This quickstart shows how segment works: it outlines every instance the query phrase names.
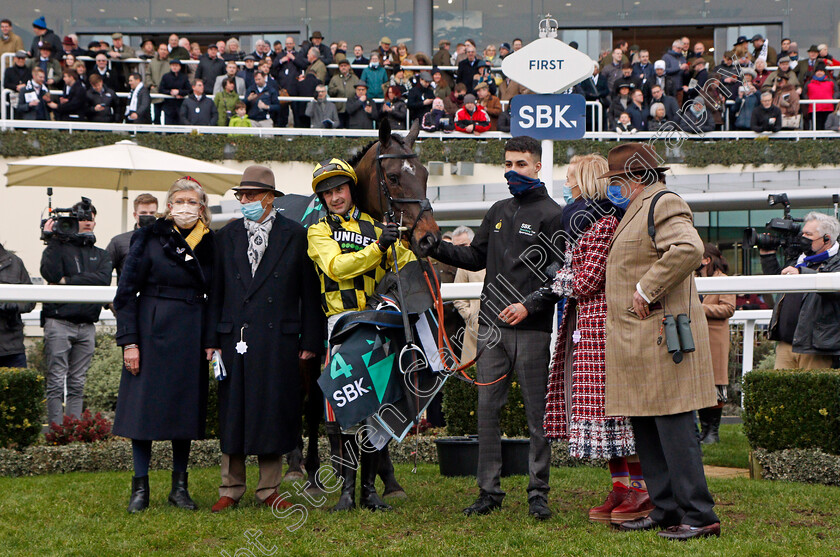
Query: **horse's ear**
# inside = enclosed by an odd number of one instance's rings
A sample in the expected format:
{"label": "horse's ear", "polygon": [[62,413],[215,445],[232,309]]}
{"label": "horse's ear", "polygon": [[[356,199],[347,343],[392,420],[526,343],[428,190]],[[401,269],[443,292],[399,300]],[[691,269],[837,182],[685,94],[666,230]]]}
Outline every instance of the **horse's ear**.
{"label": "horse's ear", "polygon": [[409,150],[411,150],[414,148],[414,144],[419,134],[420,130],[420,119],[415,119],[405,139],[406,144]]}
{"label": "horse's ear", "polygon": [[387,117],[380,119],[379,126],[379,139],[381,148],[387,148],[391,140],[391,129],[389,121]]}

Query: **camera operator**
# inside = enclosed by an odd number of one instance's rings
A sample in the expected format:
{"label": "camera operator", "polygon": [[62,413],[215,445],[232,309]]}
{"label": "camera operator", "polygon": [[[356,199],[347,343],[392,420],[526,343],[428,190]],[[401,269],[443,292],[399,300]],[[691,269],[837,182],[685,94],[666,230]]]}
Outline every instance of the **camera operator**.
{"label": "camera operator", "polygon": [[[775,305],[770,324],[770,340],[777,340],[775,369],[822,369],[832,367],[833,356],[840,355],[840,298],[837,293],[788,293],[782,295]],[[840,234],[840,221],[824,213],[812,212],[805,217],[800,239],[803,252],[795,262],[790,262],[782,269],[777,259],[775,250],[760,250],[762,269],[765,274],[789,275],[840,271],[837,239]]]}
{"label": "camera operator", "polygon": [[133,202],[134,208],[133,216],[135,221],[134,229],[117,235],[113,237],[106,248],[112,260],[113,266],[117,273],[117,283],[119,281],[124,263],[129,251],[131,238],[136,230],[150,224],[155,223],[158,206],[158,201],[156,197],[148,193],[144,193],[137,196]]}
{"label": "camera operator", "polygon": [[[4,302],[0,301],[0,368],[6,367],[25,368],[27,364],[24,344],[23,323],[21,319],[21,314],[31,312],[35,307],[35,303],[26,303]],[[8,251],[0,243],[0,284],[31,284],[31,279],[21,259],[14,254]]]}
{"label": "camera operator", "polygon": [[[95,330],[94,323],[98,321],[102,304],[54,303],[50,304],[44,303],[41,315],[41,322],[44,329],[45,354],[47,362],[46,392],[48,423],[62,423],[64,414],[79,417],[82,412],[86,373],[94,352]],[[95,208],[87,199],[75,204],[69,212],[71,217],[51,218],[44,223],[43,228],[47,246],[42,255],[40,271],[42,276],[49,284],[107,286],[111,281],[112,264],[110,255],[104,250],[94,246]],[[66,231],[61,225],[62,220],[66,222],[76,220],[76,230]],[[66,409],[62,410],[65,382],[67,387]]]}

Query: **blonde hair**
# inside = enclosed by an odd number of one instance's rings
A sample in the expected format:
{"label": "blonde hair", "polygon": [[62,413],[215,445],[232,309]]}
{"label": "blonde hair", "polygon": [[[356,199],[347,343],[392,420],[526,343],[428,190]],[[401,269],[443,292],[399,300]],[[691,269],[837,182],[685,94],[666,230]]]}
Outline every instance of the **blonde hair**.
{"label": "blonde hair", "polygon": [[168,220],[173,220],[169,206],[174,195],[175,194],[182,191],[194,191],[198,193],[201,206],[199,217],[204,224],[209,226],[211,219],[207,195],[205,191],[197,181],[189,177],[185,177],[177,179],[170,188],[167,194],[165,206],[162,216]]}
{"label": "blonde hair", "polygon": [[569,173],[576,178],[582,196],[586,199],[594,200],[607,199],[607,187],[610,181],[606,178],[600,179],[598,177],[603,175],[610,171],[607,160],[603,156],[596,154],[588,154],[586,155],[576,155],[571,158],[570,163]]}

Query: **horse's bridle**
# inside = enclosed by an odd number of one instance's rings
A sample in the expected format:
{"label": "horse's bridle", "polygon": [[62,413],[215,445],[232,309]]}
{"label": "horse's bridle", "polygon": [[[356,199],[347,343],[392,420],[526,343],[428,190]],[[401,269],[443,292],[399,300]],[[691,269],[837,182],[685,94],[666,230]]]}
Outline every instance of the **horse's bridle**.
{"label": "horse's bridle", "polygon": [[382,160],[387,159],[407,159],[418,158],[417,153],[381,154],[381,143],[377,143],[376,152],[376,166],[377,176],[380,187],[380,204],[383,210],[383,214],[387,216],[390,222],[396,222],[393,207],[393,203],[414,203],[419,204],[420,211],[417,216],[413,225],[408,231],[408,237],[412,239],[414,231],[424,212],[433,212],[431,204],[428,198],[421,199],[407,198],[398,198],[394,199],[391,195],[388,186],[388,182],[382,167]]}

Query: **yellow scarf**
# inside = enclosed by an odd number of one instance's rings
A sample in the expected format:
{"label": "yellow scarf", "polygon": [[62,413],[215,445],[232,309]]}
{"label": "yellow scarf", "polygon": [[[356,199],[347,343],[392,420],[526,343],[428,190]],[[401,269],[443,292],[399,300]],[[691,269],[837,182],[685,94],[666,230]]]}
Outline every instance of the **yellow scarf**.
{"label": "yellow scarf", "polygon": [[[189,245],[190,249],[194,251],[196,247],[207,233],[209,233],[209,228],[199,219],[192,230],[185,239],[186,243]],[[173,225],[177,230],[182,231],[178,226],[173,224]]]}

